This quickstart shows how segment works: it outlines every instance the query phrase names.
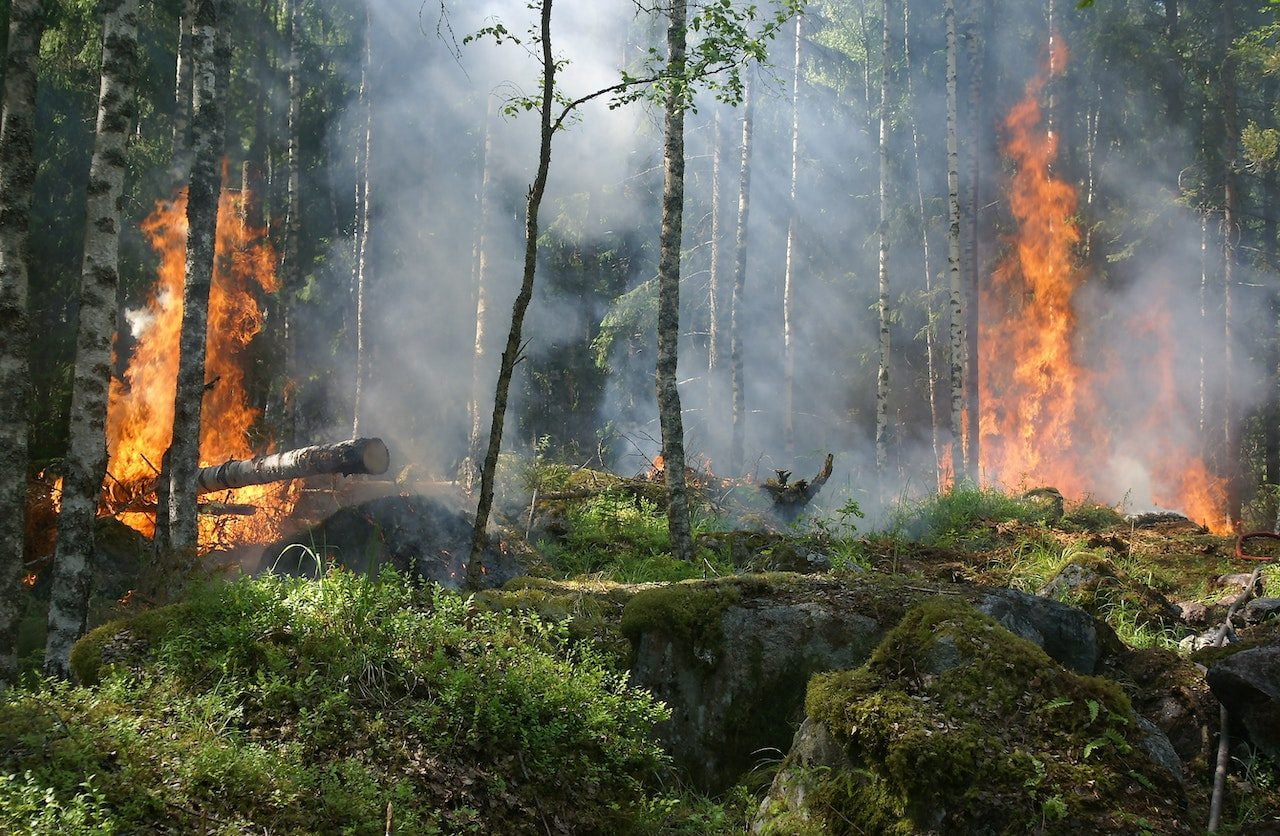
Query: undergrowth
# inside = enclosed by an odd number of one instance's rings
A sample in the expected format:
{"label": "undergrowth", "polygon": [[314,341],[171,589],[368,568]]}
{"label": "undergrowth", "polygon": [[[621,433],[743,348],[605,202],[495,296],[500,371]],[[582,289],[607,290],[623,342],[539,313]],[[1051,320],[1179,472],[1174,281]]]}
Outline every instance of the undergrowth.
{"label": "undergrowth", "polygon": [[524,615],[488,613],[449,593],[421,590],[390,571],[372,579],[335,571],[316,581],[267,576],[202,589],[184,604],[150,613],[150,623],[135,632],[128,621],[103,626],[78,645],[73,663],[89,684],[78,687],[46,681],[11,690],[0,701],[0,829],[6,832],[106,833],[175,830],[180,832],[383,833],[389,805],[399,832],[654,831],[671,801],[657,787],[668,763],[649,732],[667,713],[649,694],[636,690],[588,645],[569,641],[564,627]]}

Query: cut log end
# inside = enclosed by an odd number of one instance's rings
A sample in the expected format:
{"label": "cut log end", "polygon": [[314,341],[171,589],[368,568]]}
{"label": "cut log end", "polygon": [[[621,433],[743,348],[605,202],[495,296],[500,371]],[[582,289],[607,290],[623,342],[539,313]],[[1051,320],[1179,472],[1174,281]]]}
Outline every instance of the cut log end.
{"label": "cut log end", "polygon": [[362,472],[371,475],[381,475],[388,471],[390,463],[389,449],[380,438],[370,438],[364,446],[362,453],[364,468]]}

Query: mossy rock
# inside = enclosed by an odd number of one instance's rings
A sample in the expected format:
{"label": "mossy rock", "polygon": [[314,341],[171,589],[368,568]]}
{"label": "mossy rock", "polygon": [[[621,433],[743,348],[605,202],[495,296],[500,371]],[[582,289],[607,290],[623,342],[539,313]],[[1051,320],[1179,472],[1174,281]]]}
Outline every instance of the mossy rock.
{"label": "mossy rock", "polygon": [[1034,645],[1014,635],[955,596],[932,599],[913,609],[883,640],[863,667],[815,676],[808,687],[806,735],[819,727],[832,743],[820,748],[798,738],[752,828],[757,833],[973,833],[1188,832],[1179,822],[1180,783],[1150,755],[1153,733],[1134,713],[1127,696],[1114,682],[1067,672]]}
{"label": "mossy rock", "polygon": [[1038,593],[1080,608],[1098,618],[1117,617],[1118,611],[1139,627],[1187,632],[1180,610],[1158,591],[1128,575],[1103,554],[1091,552],[1082,552],[1074,555]]}
{"label": "mossy rock", "polygon": [[673,711],[671,720],[658,726],[660,739],[693,784],[704,792],[719,793],[742,778],[759,760],[761,750],[784,750],[803,715],[804,689],[812,673],[859,665],[877,644],[886,624],[894,624],[917,593],[881,576],[842,578],[775,573],[678,583],[637,593],[624,609],[621,630],[635,645],[632,681],[653,691]]}
{"label": "mossy rock", "polygon": [[106,623],[90,631],[73,646],[69,660],[71,669],[77,682],[84,685],[97,685],[108,666],[119,665],[134,666],[140,663],[153,646],[179,629],[185,624],[191,613],[190,605],[178,603],[146,611]]}

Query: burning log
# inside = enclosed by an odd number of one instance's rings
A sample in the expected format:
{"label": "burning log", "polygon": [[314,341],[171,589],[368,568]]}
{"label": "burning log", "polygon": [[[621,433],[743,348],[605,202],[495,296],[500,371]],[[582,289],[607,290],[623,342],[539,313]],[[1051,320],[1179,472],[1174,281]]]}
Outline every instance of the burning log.
{"label": "burning log", "polygon": [[383,474],[389,468],[389,451],[383,441],[377,438],[361,438],[330,445],[318,445],[247,460],[231,460],[219,465],[201,468],[198,474],[198,492],[204,493],[324,474]]}
{"label": "burning log", "polygon": [[827,454],[822,470],[811,480],[801,480],[790,482],[791,472],[786,470],[775,470],[777,479],[770,479],[759,487],[772,497],[775,510],[789,519],[793,518],[815,497],[832,474],[833,466],[833,454]]}

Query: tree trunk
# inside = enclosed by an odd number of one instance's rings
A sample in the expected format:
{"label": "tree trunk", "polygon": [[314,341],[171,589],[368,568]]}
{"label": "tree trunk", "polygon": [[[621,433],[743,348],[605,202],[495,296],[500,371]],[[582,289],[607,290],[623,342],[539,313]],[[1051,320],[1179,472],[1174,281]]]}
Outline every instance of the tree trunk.
{"label": "tree trunk", "polygon": [[479,207],[478,234],[474,254],[476,293],[475,325],[470,394],[468,407],[470,423],[467,453],[462,466],[461,480],[463,489],[469,496],[473,491],[478,473],[484,427],[481,401],[487,363],[488,296],[490,279],[489,234],[492,215],[492,202],[493,128],[494,116],[491,97],[486,110],[481,180],[478,198]]}
{"label": "tree trunk", "polygon": [[784,399],[784,445],[788,459],[793,458],[795,450],[795,408],[794,385],[796,359],[793,328],[795,267],[798,229],[797,207],[800,152],[799,98],[802,64],[803,14],[796,14],[791,97],[791,165],[783,296]]}
{"label": "tree trunk", "polygon": [[360,435],[365,383],[368,365],[365,334],[367,279],[371,210],[371,188],[370,165],[373,135],[373,114],[368,86],[368,77],[371,60],[371,19],[369,3],[365,3],[365,28],[360,93],[364,130],[360,176],[361,184],[358,253],[356,264],[355,305],[355,363],[352,437]]}
{"label": "tree trunk", "polygon": [[[983,85],[980,19],[974,19],[969,41],[970,66],[969,129],[970,150],[968,233],[966,237],[967,300],[965,338],[966,342],[965,395],[966,436],[965,455],[967,477],[975,485],[980,484],[980,381],[979,324],[980,310],[979,233],[978,216],[980,205],[980,178]],[[974,2],[973,9],[975,16],[982,14],[982,2]]]}
{"label": "tree trunk", "polygon": [[745,438],[745,388],[743,367],[741,321],[747,262],[747,236],[750,202],[750,171],[754,109],[754,72],[748,69],[744,93],[737,226],[735,240],[735,271],[730,314],[730,348],[732,407],[732,433],[729,469],[730,475],[740,475],[743,469]]}
{"label": "tree trunk", "polygon": [[478,588],[483,574],[482,556],[488,541],[487,527],[492,508],[497,461],[501,446],[509,390],[515,366],[520,356],[523,321],[532,296],[536,271],[540,206],[545,193],[550,166],[556,66],[551,43],[551,16],[553,0],[541,0],[540,17],[541,36],[542,84],[540,103],[540,140],[538,169],[527,198],[524,259],[522,283],[513,307],[511,325],[500,365],[487,450],[481,473],[481,487],[472,535],[466,582],[473,588]]}
{"label": "tree trunk", "polygon": [[16,646],[18,628],[27,598],[21,583],[24,572],[23,563],[31,397],[28,256],[30,213],[36,169],[35,148],[36,87],[39,45],[46,22],[40,0],[12,0],[10,12],[0,128],[0,392],[5,393],[0,399],[0,691],[13,682],[17,672]]}
{"label": "tree trunk", "polygon": [[876,398],[875,451],[877,473],[884,474],[887,465],[888,447],[888,411],[891,351],[889,292],[888,184],[889,168],[888,145],[888,118],[891,64],[891,33],[889,13],[889,0],[882,0],[882,55],[878,150],[879,162],[878,287],[877,308],[879,347]]}
{"label": "tree trunk", "polygon": [[50,603],[44,665],[47,675],[70,677],[69,656],[72,645],[83,633],[87,617],[91,575],[89,565],[94,551],[94,524],[106,467],[105,427],[118,294],[119,233],[128,135],[136,114],[135,91],[140,63],[137,33],[137,0],[116,0],[104,4],[102,64],[96,135],[87,191],[87,210],[70,423]]}
{"label": "tree trunk", "polygon": [[951,468],[953,480],[957,482],[965,476],[963,449],[964,325],[964,289],[961,274],[961,210],[959,190],[957,124],[957,43],[955,12],[955,0],[944,0],[946,40],[947,156],[948,200],[948,253],[950,300],[950,383],[951,409]]}
{"label": "tree trunk", "polygon": [[1228,512],[1232,521],[1238,523],[1241,516],[1242,492],[1242,466],[1237,411],[1234,403],[1233,336],[1234,327],[1233,296],[1236,269],[1239,217],[1236,170],[1239,134],[1236,94],[1235,61],[1232,50],[1234,34],[1234,0],[1222,0],[1222,43],[1223,55],[1221,93],[1223,105],[1224,139],[1223,157],[1224,196],[1223,237],[1224,252],[1223,295],[1222,413],[1224,454],[1222,463],[1227,480],[1227,496]]}
{"label": "tree trunk", "polygon": [[198,468],[202,399],[205,390],[205,360],[208,306],[214,262],[218,198],[220,190],[219,166],[223,150],[223,111],[221,97],[225,91],[218,89],[219,63],[230,58],[217,48],[219,29],[229,18],[226,0],[198,0],[193,37],[194,87],[194,113],[192,123],[193,164],[188,195],[188,236],[173,430],[170,451],[170,540],[174,559],[183,567],[193,561],[197,549],[196,474]]}
{"label": "tree trunk", "polygon": [[287,140],[285,165],[286,171],[286,211],[283,249],[280,267],[280,307],[286,384],[282,396],[282,434],[286,441],[292,441],[296,431],[296,388],[299,375],[297,349],[299,323],[295,321],[294,303],[302,281],[301,262],[300,148],[299,144],[301,95],[298,44],[300,24],[299,0],[286,0],[287,83],[288,91]]}
{"label": "tree trunk", "polygon": [[926,321],[925,329],[927,386],[931,431],[931,441],[936,483],[941,485],[942,473],[942,463],[940,458],[942,429],[937,381],[937,319],[934,301],[934,290],[931,263],[929,225],[924,198],[919,138],[913,87],[910,42],[910,3],[906,1],[903,5],[904,17],[904,60],[907,85],[907,96],[910,108],[910,126],[915,169],[915,182],[917,202],[921,225],[923,275],[925,291]]}
{"label": "tree trunk", "polygon": [[[664,174],[659,264],[658,351],[656,373],[657,400],[661,430],[665,480],[668,491],[668,524],[672,553],[677,559],[692,563],[694,555],[686,482],[683,421],[678,386],[679,301],[685,165],[684,152],[684,115],[689,103],[687,88],[676,84],[668,93],[665,108]],[[687,0],[673,0],[668,33],[668,71],[676,77],[684,77],[686,57]]]}
{"label": "tree trunk", "polygon": [[[719,291],[721,282],[722,262],[722,191],[721,187],[722,173],[723,141],[720,111],[718,107],[713,116],[711,195],[711,230],[708,299],[709,308],[708,341],[708,364],[709,378],[714,378],[720,365]],[[710,393],[714,395],[715,390],[713,381],[710,385]]]}
{"label": "tree trunk", "polygon": [[247,460],[233,460],[217,465],[200,468],[196,479],[197,492],[201,494],[324,474],[363,474],[378,475],[386,472],[390,464],[389,450],[380,438],[357,438],[335,444],[313,446]]}
{"label": "tree trunk", "polygon": [[169,179],[172,188],[176,190],[185,184],[190,174],[191,160],[191,148],[190,121],[192,106],[192,29],[196,0],[183,0],[180,19],[175,79],[175,92]]}
{"label": "tree trunk", "polygon": [[[1267,368],[1270,382],[1263,421],[1264,477],[1267,484],[1274,486],[1280,485],[1280,305],[1272,296],[1268,302],[1270,319],[1269,350]],[[1280,195],[1280,183],[1275,172],[1270,172],[1264,180],[1265,201],[1262,223],[1264,268],[1273,274],[1280,271],[1280,243],[1277,239],[1277,215],[1280,210],[1277,199]]]}
{"label": "tree trunk", "polygon": [[1183,119],[1181,59],[1178,52],[1178,42],[1180,38],[1179,9],[1177,0],[1163,0],[1165,17],[1165,44],[1167,51],[1167,58],[1165,62],[1164,85],[1167,118],[1171,125],[1180,125]]}

